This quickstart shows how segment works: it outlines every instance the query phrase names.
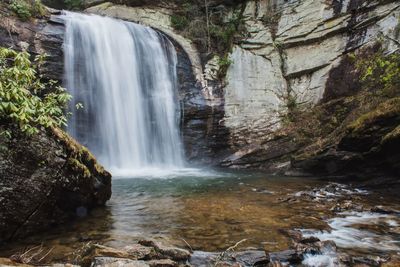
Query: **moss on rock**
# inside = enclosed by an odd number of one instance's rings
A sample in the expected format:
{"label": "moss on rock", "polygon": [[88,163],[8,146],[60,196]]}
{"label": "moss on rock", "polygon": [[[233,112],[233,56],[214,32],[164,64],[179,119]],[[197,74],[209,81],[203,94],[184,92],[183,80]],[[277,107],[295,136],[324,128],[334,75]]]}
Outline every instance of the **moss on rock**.
{"label": "moss on rock", "polygon": [[387,145],[394,142],[399,142],[400,140],[400,125],[399,125],[392,131],[383,137],[381,143],[383,145]]}
{"label": "moss on rock", "polygon": [[93,154],[85,147],[78,143],[77,141],[62,130],[58,128],[52,128],[52,132],[59,142],[61,142],[65,147],[70,158],[82,165],[88,169],[89,173],[93,173],[93,175],[98,175],[107,177],[111,177],[111,174],[104,169],[97,161]]}
{"label": "moss on rock", "polygon": [[383,120],[387,120],[400,115],[400,97],[395,97],[397,98],[390,99],[380,104],[376,109],[361,116],[347,127],[348,131],[354,134],[360,133],[379,121]]}

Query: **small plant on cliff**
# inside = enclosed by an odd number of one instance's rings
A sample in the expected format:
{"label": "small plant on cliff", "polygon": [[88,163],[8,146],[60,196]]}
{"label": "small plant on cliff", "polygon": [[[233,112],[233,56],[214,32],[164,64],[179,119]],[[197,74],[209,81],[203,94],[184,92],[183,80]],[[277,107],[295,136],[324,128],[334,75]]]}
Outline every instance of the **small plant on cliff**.
{"label": "small plant on cliff", "polygon": [[78,10],[82,8],[83,6],[83,1],[81,0],[64,0],[64,3],[67,8],[67,9],[72,10]]}
{"label": "small plant on cliff", "polygon": [[10,3],[9,7],[21,20],[26,21],[30,19],[32,17],[40,17],[44,16],[46,12],[44,7],[40,0],[14,0]]}
{"label": "small plant on cliff", "polygon": [[360,79],[364,87],[383,96],[391,97],[398,94],[400,86],[400,53],[393,53],[386,56],[383,51],[378,51],[378,52],[356,62],[356,68],[361,72]]}
{"label": "small plant on cliff", "polygon": [[15,0],[11,2],[9,7],[10,7],[12,11],[14,11],[17,16],[22,20],[25,21],[31,18],[32,16],[32,14],[30,10],[30,7],[26,2],[22,1]]}
{"label": "small plant on cliff", "polygon": [[233,62],[230,58],[228,54],[226,54],[226,55],[222,57],[218,57],[218,67],[217,78],[221,80],[225,78],[227,72],[229,67]]}
{"label": "small plant on cliff", "polygon": [[189,25],[189,21],[187,17],[182,15],[173,15],[170,17],[170,21],[173,28],[179,31],[181,31],[185,29]]}
{"label": "small plant on cliff", "polygon": [[0,120],[4,122],[13,123],[19,126],[20,130],[29,135],[36,134],[41,126],[47,128],[54,127],[65,126],[67,121],[64,110],[71,97],[63,88],[55,85],[55,81],[44,82],[40,75],[38,75],[37,71],[44,58],[43,56],[37,56],[34,63],[31,62],[29,53],[25,52],[17,52],[13,50],[0,47]]}

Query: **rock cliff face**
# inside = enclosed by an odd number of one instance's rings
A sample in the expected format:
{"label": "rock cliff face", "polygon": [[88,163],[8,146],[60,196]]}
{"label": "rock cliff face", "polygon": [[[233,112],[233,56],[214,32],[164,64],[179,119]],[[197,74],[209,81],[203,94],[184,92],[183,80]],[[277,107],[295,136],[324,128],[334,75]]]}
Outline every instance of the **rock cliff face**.
{"label": "rock cliff face", "polygon": [[219,89],[218,82],[206,79],[203,69],[204,62],[201,61],[201,56],[196,47],[191,41],[175,32],[171,24],[170,18],[173,14],[173,7],[160,5],[141,5],[128,7],[107,2],[86,9],[86,12],[108,16],[147,25],[163,33],[169,37],[175,45],[178,53],[178,77],[180,86],[179,91],[182,107],[182,130],[183,140],[185,145],[186,155],[189,160],[198,164],[216,164],[216,159],[220,160],[230,153],[230,149],[228,141],[229,132],[223,123],[224,113],[224,107],[221,92],[217,92],[211,84],[216,84]]}
{"label": "rock cliff face", "polygon": [[[300,0],[280,1],[257,0],[259,1],[241,1],[230,6],[224,5],[228,15],[234,12],[240,12],[248,35],[236,41],[229,55],[232,62],[227,71],[224,84],[210,75],[219,68],[214,59],[205,62],[190,40],[178,35],[171,26],[170,17],[173,13],[173,4],[124,2],[132,7],[106,3],[90,7],[86,11],[129,20],[152,26],[167,34],[179,44],[189,58],[197,85],[196,98],[183,98],[185,105],[196,100],[196,105],[190,105],[185,116],[184,135],[190,151],[188,154],[195,159],[203,158],[206,151],[213,152],[214,162],[221,162],[222,166],[267,168],[273,170],[288,165],[291,155],[300,148],[289,139],[276,137],[275,133],[280,127],[280,115],[286,108],[285,97],[289,91],[298,103],[309,103],[314,104],[326,102],[335,98],[351,94],[353,90],[357,90],[356,81],[351,79],[343,80],[342,76],[352,71],[344,60],[347,55],[373,45],[378,39],[382,40],[385,51],[394,51],[397,47],[395,41],[398,37],[400,13],[400,3],[396,1],[344,1]],[[202,149],[198,149],[194,140],[203,140]],[[195,139],[190,137],[191,131],[198,131]]]}
{"label": "rock cliff face", "polygon": [[[308,102],[317,103],[337,89],[332,87],[327,88],[327,82],[332,74],[332,70],[340,64],[344,55],[376,42],[379,37],[383,35],[394,38],[395,29],[399,26],[400,4],[396,1],[346,1],[340,4],[336,1],[303,0],[299,1],[277,1],[274,6],[269,5],[269,1],[249,1],[243,14],[245,19],[249,37],[239,43],[233,50],[232,55],[233,63],[227,72],[228,85],[225,89],[225,109],[226,125],[231,131],[232,142],[238,142],[242,136],[247,136],[250,142],[258,138],[261,132],[266,137],[271,127],[265,127],[276,120],[276,111],[284,105],[282,97],[287,90],[291,90],[297,98],[298,102]],[[393,42],[386,40],[387,50],[395,50]],[[241,134],[241,128],[253,130],[253,134]],[[268,16],[278,17],[275,21],[267,20]]]}
{"label": "rock cliff face", "polygon": [[[346,62],[346,56],[351,53],[357,53],[366,47],[372,46],[377,40],[381,40],[386,51],[393,51],[397,49],[396,40],[399,36],[400,4],[396,0],[374,1],[299,0],[220,1],[210,1],[210,5],[216,6],[220,5],[229,18],[233,12],[240,13],[247,33],[235,41],[229,55],[231,63],[222,82],[215,74],[219,67],[217,60],[200,53],[198,47],[190,40],[184,37],[172,27],[171,19],[177,7],[175,1],[166,3],[162,1],[107,1],[84,1],[87,7],[86,12],[110,16],[151,26],[169,36],[176,46],[179,56],[178,70],[183,114],[182,128],[187,157],[195,162],[241,168],[266,168],[272,171],[287,167],[292,156],[300,147],[289,138],[276,136],[276,132],[281,126],[281,114],[287,109],[286,97],[290,93],[298,103],[322,104],[336,98],[351,95],[359,87],[356,80],[347,75],[352,72],[354,67]],[[61,45],[63,27],[56,15],[49,20],[35,24],[34,35],[28,38],[32,51],[47,51],[52,58],[45,74],[61,77],[62,70]],[[7,31],[3,30],[3,41],[8,37]],[[13,38],[17,40],[20,32]],[[15,27],[20,31],[23,27]]]}
{"label": "rock cliff face", "polygon": [[24,49],[33,55],[42,54],[46,54],[47,56],[46,60],[41,70],[44,76],[49,79],[62,80],[64,68],[62,47],[64,32],[64,28],[60,21],[56,19],[50,18],[36,19],[24,22],[13,16],[7,15],[0,5],[1,18],[0,23],[0,45],[6,47],[18,50]]}
{"label": "rock cliff face", "polygon": [[0,147],[0,207],[1,211],[0,220],[0,243],[18,238],[47,229],[51,226],[65,222],[73,217],[85,217],[92,207],[104,205],[111,195],[111,175],[100,166],[90,152],[76,142],[65,133],[58,129],[46,131],[42,130],[38,135],[28,137],[15,128],[12,139],[1,138]]}
{"label": "rock cliff face", "polygon": [[[38,135],[28,137],[18,129],[1,120],[0,127],[1,134],[6,128],[12,132],[12,139],[0,135],[0,243],[23,237],[49,228],[50,226],[60,224],[78,216],[85,216],[92,207],[104,205],[111,196],[111,175],[101,167],[87,149],[80,145],[59,129],[45,131],[41,130]],[[23,22],[5,12],[1,3],[0,8],[1,15],[0,26],[0,46],[12,48],[18,50],[24,49],[33,54],[48,54],[45,63],[40,70],[43,78],[61,80],[63,73],[63,56],[62,47],[64,27],[58,21],[50,19],[37,19],[27,22]]]}

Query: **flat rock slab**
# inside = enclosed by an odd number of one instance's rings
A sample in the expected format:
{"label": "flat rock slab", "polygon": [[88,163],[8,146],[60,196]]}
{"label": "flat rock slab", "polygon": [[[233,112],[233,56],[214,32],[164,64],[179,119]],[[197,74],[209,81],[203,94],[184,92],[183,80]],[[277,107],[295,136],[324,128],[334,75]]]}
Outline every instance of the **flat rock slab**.
{"label": "flat rock slab", "polygon": [[144,261],[138,260],[134,260],[123,258],[102,257],[96,257],[92,263],[91,267],[122,267],[120,266],[129,267],[150,267],[150,265]]}
{"label": "flat rock slab", "polygon": [[157,253],[159,254],[160,258],[168,258],[177,261],[185,261],[189,259],[191,255],[189,251],[182,249],[174,247],[171,247],[165,246],[153,240],[140,240],[139,243],[141,245],[154,248]]}
{"label": "flat rock slab", "polygon": [[124,258],[134,260],[144,260],[153,259],[157,257],[157,255],[154,248],[150,247],[143,246],[139,244],[134,244],[126,247],[122,249],[117,249],[109,247],[96,244],[93,248],[91,255],[91,257],[101,257],[120,258]]}

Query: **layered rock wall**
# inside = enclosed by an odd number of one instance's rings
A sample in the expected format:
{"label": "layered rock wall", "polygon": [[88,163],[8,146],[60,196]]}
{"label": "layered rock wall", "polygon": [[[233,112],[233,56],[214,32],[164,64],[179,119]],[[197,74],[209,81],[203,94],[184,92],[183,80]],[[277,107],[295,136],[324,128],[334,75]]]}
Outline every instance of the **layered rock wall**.
{"label": "layered rock wall", "polygon": [[[372,44],[380,39],[384,42],[386,49],[390,51],[396,49],[395,43],[389,40],[396,38],[395,33],[399,27],[400,5],[399,1],[332,1],[308,0],[276,1],[272,3],[266,0],[248,2],[243,15],[248,33],[248,37],[239,42],[233,49],[231,56],[233,62],[227,73],[227,85],[225,89],[225,124],[231,132],[231,142],[242,144],[243,138],[247,136],[247,144],[259,140],[260,136],[267,136],[271,129],[270,123],[277,119],[278,111],[284,109],[285,101],[283,97],[289,89],[299,103],[309,102],[317,103],[330,94],[326,86],[334,68],[340,65],[344,55]],[[329,90],[337,90],[331,86]]]}
{"label": "layered rock wall", "polygon": [[[150,26],[164,33],[174,42],[179,56],[178,71],[182,112],[182,133],[188,158],[194,161],[232,166],[260,166],[252,160],[248,162],[242,157],[235,163],[237,155],[247,155],[246,151],[256,151],[256,146],[261,149],[261,155],[267,154],[259,144],[275,140],[274,134],[281,124],[281,114],[285,113],[289,94],[294,97],[296,102],[314,104],[324,102],[336,97],[349,95],[356,87],[353,81],[342,80],[343,74],[351,72],[353,67],[345,62],[346,55],[358,51],[378,41],[382,42],[386,51],[395,51],[399,34],[400,2],[393,0],[378,1],[294,0],[237,1],[229,5],[223,1],[213,1],[213,5],[222,5],[228,18],[235,12],[241,14],[247,34],[236,40],[229,54],[231,62],[223,82],[215,74],[219,68],[217,59],[202,55],[192,42],[173,29],[171,19],[177,6],[173,2],[121,1],[132,6],[120,5],[108,2],[96,5],[100,1],[88,2],[90,6],[86,12],[114,17]],[[32,52],[46,52],[50,54],[50,60],[45,73],[52,77],[60,76],[62,72],[62,57],[61,44],[63,28],[58,18],[54,17],[47,22],[35,24],[34,34],[29,41]],[[1,39],[6,40],[9,35],[7,31],[3,30]],[[16,26],[15,33],[25,27]],[[267,160],[263,155],[256,162]],[[15,35],[11,32],[15,40],[21,33]],[[292,145],[290,150],[284,156],[293,152]],[[14,45],[18,45],[18,41],[14,41]]]}
{"label": "layered rock wall", "polygon": [[[345,1],[299,0],[281,1],[258,0],[245,2],[244,6],[224,6],[228,17],[233,12],[241,12],[247,34],[235,43],[229,55],[231,63],[223,83],[213,75],[218,69],[217,59],[213,58],[206,62],[201,62],[199,52],[191,42],[174,31],[169,20],[173,12],[173,4],[164,5],[160,3],[155,6],[144,4],[138,4],[134,7],[121,6],[109,3],[91,7],[87,11],[129,20],[144,24],[158,29],[174,39],[188,56],[193,70],[195,87],[186,86],[182,91],[197,93],[182,98],[187,111],[185,116],[184,133],[189,157],[197,160],[209,156],[218,162],[225,156],[232,152],[252,151],[257,144],[270,140],[275,130],[280,128],[280,115],[286,111],[288,93],[294,97],[296,102],[314,104],[329,100],[333,96],[345,95],[355,88],[340,81],[340,74],[346,66],[344,59],[345,55],[355,52],[380,40],[388,52],[396,49],[396,44],[390,40],[398,38],[395,33],[399,30],[400,4],[396,1]],[[227,158],[229,165],[234,166],[236,162],[229,160],[237,157],[233,156]]]}

